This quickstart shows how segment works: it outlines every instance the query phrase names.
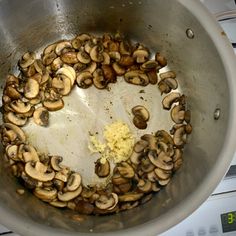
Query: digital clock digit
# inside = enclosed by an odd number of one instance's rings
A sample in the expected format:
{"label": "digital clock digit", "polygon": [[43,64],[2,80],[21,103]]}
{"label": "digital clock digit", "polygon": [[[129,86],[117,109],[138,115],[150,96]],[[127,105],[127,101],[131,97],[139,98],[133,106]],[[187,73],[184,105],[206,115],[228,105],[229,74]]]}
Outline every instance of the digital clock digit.
{"label": "digital clock digit", "polygon": [[231,211],[233,212],[229,212],[222,214],[221,215],[221,221],[222,225],[223,233],[229,232],[236,231],[236,211]]}

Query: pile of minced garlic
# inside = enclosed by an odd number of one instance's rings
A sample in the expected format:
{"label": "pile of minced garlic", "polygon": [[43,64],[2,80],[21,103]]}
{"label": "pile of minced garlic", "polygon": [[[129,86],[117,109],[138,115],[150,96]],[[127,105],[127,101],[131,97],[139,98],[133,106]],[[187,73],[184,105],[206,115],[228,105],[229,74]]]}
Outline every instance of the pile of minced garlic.
{"label": "pile of minced garlic", "polygon": [[105,126],[103,134],[103,137],[105,141],[104,143],[100,142],[96,136],[94,135],[90,135],[90,142],[88,147],[91,152],[94,153],[100,153],[101,157],[100,162],[103,163],[107,160],[113,160],[115,164],[124,161],[126,161],[130,156],[132,152],[134,144],[134,138],[128,126],[128,125],[121,121],[116,121],[112,123]]}

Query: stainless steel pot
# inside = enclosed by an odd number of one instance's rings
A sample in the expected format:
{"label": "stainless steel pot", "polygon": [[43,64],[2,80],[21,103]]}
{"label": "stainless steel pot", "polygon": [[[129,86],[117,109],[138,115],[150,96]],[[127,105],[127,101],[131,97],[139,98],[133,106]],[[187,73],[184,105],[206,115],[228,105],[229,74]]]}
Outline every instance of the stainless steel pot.
{"label": "stainless steel pot", "polygon": [[[227,170],[235,149],[234,136],[236,132],[236,81],[234,77],[236,73],[236,60],[230,45],[223,31],[200,3],[195,0],[172,0],[160,1],[142,0],[138,1],[124,0],[120,1],[72,0],[65,1],[61,0],[26,0],[22,1],[12,0],[0,0],[0,63],[1,87],[4,83],[4,78],[9,69],[13,72],[18,59],[25,50],[35,50],[53,41],[63,38],[69,38],[80,32],[114,32],[118,30],[129,37],[142,42],[155,50],[159,50],[165,54],[169,60],[170,67],[177,71],[181,88],[189,99],[189,105],[192,110],[192,123],[194,131],[185,151],[185,160],[183,168],[175,175],[172,182],[152,200],[146,204],[119,214],[101,217],[95,216],[82,216],[69,211],[62,211],[49,206],[41,202],[30,194],[19,196],[15,193],[18,184],[12,176],[1,167],[0,222],[21,235],[47,236],[72,235],[85,235],[95,233],[99,235],[156,235],[176,224],[193,212],[207,198],[217,185]],[[219,117],[214,115],[217,108],[219,112]]]}

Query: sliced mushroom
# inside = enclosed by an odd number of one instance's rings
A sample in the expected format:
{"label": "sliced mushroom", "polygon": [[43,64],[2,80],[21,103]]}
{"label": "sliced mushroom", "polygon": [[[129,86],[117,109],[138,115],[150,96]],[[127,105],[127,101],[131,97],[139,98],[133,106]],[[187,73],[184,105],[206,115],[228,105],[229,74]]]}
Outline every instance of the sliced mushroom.
{"label": "sliced mushroom", "polygon": [[123,195],[118,196],[120,202],[133,202],[138,200],[145,194],[141,193],[137,193],[129,192],[131,193],[127,193]]}
{"label": "sliced mushroom", "polygon": [[57,42],[55,49],[55,53],[59,56],[60,56],[63,49],[68,48],[72,48],[72,46],[70,42],[68,41],[62,41],[58,43]]}
{"label": "sliced mushroom", "polygon": [[179,99],[181,95],[179,95],[181,94],[177,92],[173,92],[164,97],[164,99],[162,101],[163,108],[167,110],[171,110],[170,109],[173,103],[177,102]]}
{"label": "sliced mushroom", "polygon": [[158,130],[155,135],[159,142],[163,142],[167,144],[174,144],[173,140],[169,133],[167,131],[163,130]]}
{"label": "sliced mushroom", "polygon": [[15,84],[13,85],[19,85],[19,78],[11,74],[8,74],[6,80],[6,86],[11,85]]}
{"label": "sliced mushroom", "polygon": [[62,89],[58,89],[59,93],[64,96],[68,95],[71,91],[72,87],[71,81],[70,78],[69,78],[66,76],[62,75],[60,76],[63,83],[63,87]]}
{"label": "sliced mushroom", "polygon": [[37,125],[44,126],[48,126],[49,122],[49,113],[47,109],[43,107],[40,107],[36,109],[33,114],[34,121]]}
{"label": "sliced mushroom", "polygon": [[6,117],[7,121],[15,125],[19,126],[23,126],[25,125],[27,121],[27,117],[25,117],[20,114],[16,114],[12,112],[8,112],[6,115]]}
{"label": "sliced mushroom", "polygon": [[152,185],[152,191],[155,192],[159,192],[161,189],[160,185],[156,182],[153,182]]}
{"label": "sliced mushroom", "polygon": [[136,85],[139,85],[144,86],[148,85],[149,82],[148,77],[146,74],[139,70],[131,70],[133,71],[129,71],[125,73],[124,77],[126,82]]}
{"label": "sliced mushroom", "polygon": [[72,173],[68,179],[67,185],[66,186],[66,190],[70,191],[74,191],[81,185],[81,181],[82,181],[81,177],[79,173]]}
{"label": "sliced mushroom", "polygon": [[162,180],[158,180],[159,185],[161,186],[165,186],[169,183],[171,179],[169,178],[170,179]]}
{"label": "sliced mushroom", "polygon": [[73,67],[66,65],[65,65],[57,71],[56,74],[57,75],[69,78],[71,83],[71,85],[72,87],[74,83],[76,78],[76,73]]}
{"label": "sliced mushroom", "polygon": [[24,69],[28,67],[34,63],[36,55],[34,54],[36,53],[30,52],[26,52],[22,57],[22,58],[19,62],[19,66]]}
{"label": "sliced mushroom", "polygon": [[120,60],[118,62],[121,66],[126,67],[132,66],[134,64],[134,60],[133,57],[132,57],[128,55],[125,55],[121,56]]}
{"label": "sliced mushroom", "polygon": [[92,62],[89,64],[88,65],[84,70],[85,71],[87,71],[91,73],[92,75],[94,73],[97,67],[97,63],[96,62]]}
{"label": "sliced mushroom", "polygon": [[82,191],[82,186],[80,185],[75,191],[71,191],[63,193],[62,192],[58,192],[58,198],[60,201],[67,202],[73,199],[74,199],[80,195]]}
{"label": "sliced mushroom", "polygon": [[147,193],[151,191],[152,189],[152,183],[150,181],[146,180],[140,179],[137,185],[137,186],[139,190],[140,191],[144,193]]}
{"label": "sliced mushroom", "polygon": [[134,116],[133,120],[133,124],[139,129],[146,129],[147,127],[147,122],[143,120],[143,118],[141,116],[137,115],[135,116]]}
{"label": "sliced mushroom", "polygon": [[58,191],[62,191],[64,187],[64,185],[65,185],[63,181],[57,179],[53,179],[53,185]]}
{"label": "sliced mushroom", "polygon": [[57,57],[56,60],[55,58],[51,64],[51,68],[53,71],[57,71],[58,70],[63,66],[63,62],[60,57]]}
{"label": "sliced mushroom", "polygon": [[156,168],[154,171],[157,176],[160,180],[165,180],[170,178],[171,176],[171,172],[169,171],[164,170],[160,168]]}
{"label": "sliced mushroom", "polygon": [[91,57],[90,59],[89,53],[88,55],[85,51],[81,50],[77,53],[77,57],[78,61],[84,64],[89,64],[91,61]]}
{"label": "sliced mushroom", "polygon": [[126,71],[126,69],[121,66],[116,62],[115,61],[112,65],[112,67],[115,72],[118,76],[124,75]]}
{"label": "sliced mushroom", "polygon": [[54,201],[56,200],[52,201],[51,200],[50,205],[51,205],[55,207],[62,208],[67,207],[67,203],[66,202],[56,201],[58,200]]}
{"label": "sliced mushroom", "polygon": [[52,111],[56,111],[62,109],[64,106],[64,101],[61,99],[59,99],[54,101],[46,100],[43,102],[43,106],[47,108],[47,110]]}
{"label": "sliced mushroom", "polygon": [[47,172],[47,166],[38,161],[37,161],[33,167],[32,163],[33,164],[32,162],[27,162],[25,166],[25,170],[26,174],[30,176],[30,177],[39,181],[45,182],[50,181],[54,178],[55,174],[55,172]]}
{"label": "sliced mushroom", "polygon": [[154,60],[149,60],[147,61],[141,65],[140,69],[146,72],[148,71],[155,70],[158,68],[159,64]]}
{"label": "sliced mushroom", "polygon": [[60,181],[67,182],[71,171],[70,170],[68,167],[63,167],[60,171],[56,172],[55,177],[55,179],[62,180]]}
{"label": "sliced mushroom", "polygon": [[149,160],[153,163],[152,164],[159,168],[163,169],[164,170],[171,170],[173,167],[173,163],[169,161],[173,160],[169,157],[163,152],[161,152],[158,156],[157,153],[155,151],[151,150],[148,152],[148,156]]}
{"label": "sliced mushroom", "polygon": [[156,70],[151,70],[147,72],[148,80],[149,78],[149,83],[154,85],[155,84],[157,83],[158,79]]}
{"label": "sliced mushroom", "polygon": [[186,141],[186,131],[184,126],[183,126],[179,127],[179,128],[175,130],[173,137],[174,144],[178,147],[181,147],[185,145]]}
{"label": "sliced mushroom", "polygon": [[63,62],[69,64],[74,64],[78,62],[77,53],[72,51],[70,51],[62,53],[60,57]]}
{"label": "sliced mushroom", "polygon": [[191,120],[191,111],[190,110],[186,110],[185,113],[184,120],[185,120],[187,124],[189,124]]}
{"label": "sliced mushroom", "polygon": [[87,71],[82,71],[84,72],[79,73],[76,79],[77,85],[82,88],[86,88],[90,87],[93,83],[93,77],[91,73]]}
{"label": "sliced mushroom", "polygon": [[121,58],[121,56],[119,52],[117,51],[109,51],[109,54],[108,52],[110,59],[111,59],[116,62],[119,62]]}
{"label": "sliced mushroom", "polygon": [[102,64],[105,65],[109,65],[111,60],[110,61],[110,57],[108,53],[104,51],[102,54],[103,56],[103,60]]}
{"label": "sliced mushroom", "polygon": [[101,159],[98,159],[95,164],[95,172],[98,176],[104,178],[102,177],[107,177],[110,173],[110,166],[109,161],[105,160],[104,162],[101,162]]}
{"label": "sliced mushroom", "polygon": [[50,54],[48,53],[54,52],[55,48],[57,44],[58,43],[54,43],[49,45],[44,49],[43,54],[45,55],[46,54]]}
{"label": "sliced mushroom", "polygon": [[144,173],[148,173],[154,170],[155,168],[155,167],[151,162],[148,157],[144,156],[141,160],[141,165],[140,163],[141,169]]}
{"label": "sliced mushroom", "polygon": [[63,158],[60,156],[52,156],[50,160],[50,163],[53,169],[53,170],[57,171],[61,171],[62,169],[61,165],[59,164],[62,162]]}
{"label": "sliced mushroom", "polygon": [[167,65],[167,61],[165,57],[158,52],[155,54],[155,59],[159,64],[161,67],[165,67]]}
{"label": "sliced mushroom", "polygon": [[148,111],[144,106],[138,105],[134,107],[133,106],[132,110],[131,110],[134,116],[138,116],[143,117],[141,118],[145,121],[148,121],[150,116]]}
{"label": "sliced mushroom", "polygon": [[133,178],[135,173],[134,172],[134,171],[131,165],[130,165],[126,162],[122,161],[124,162],[119,163],[117,166],[117,168],[119,172],[121,175],[122,176],[126,178]]}
{"label": "sliced mushroom", "polygon": [[8,157],[15,161],[19,161],[20,159],[18,157],[18,152],[19,146],[17,145],[8,145],[6,148],[6,153]]}
{"label": "sliced mushroom", "polygon": [[185,126],[185,130],[186,134],[191,134],[192,132],[192,128],[191,124],[186,124]]}
{"label": "sliced mushroom", "polygon": [[136,153],[140,153],[144,151],[146,147],[147,149],[148,145],[148,142],[145,140],[138,140],[140,141],[136,142],[133,148],[133,149]]}
{"label": "sliced mushroom", "polygon": [[42,200],[46,202],[50,202],[54,200],[57,196],[57,190],[55,189],[48,188],[50,189],[48,189],[37,187],[33,190],[35,191],[33,192],[35,196]]}
{"label": "sliced mushroom", "polygon": [[10,98],[16,100],[14,99],[18,99],[21,98],[21,94],[17,91],[17,88],[13,85],[7,85],[9,86],[5,87],[4,94],[6,95]]}
{"label": "sliced mushroom", "polygon": [[163,80],[169,78],[176,78],[176,73],[173,71],[166,71],[168,72],[160,73],[159,75],[162,81]]}
{"label": "sliced mushroom", "polygon": [[102,65],[101,68],[103,72],[104,77],[106,81],[114,83],[115,81],[116,83],[116,76],[115,72],[111,66],[107,65]]}
{"label": "sliced mushroom", "polygon": [[135,165],[138,165],[140,163],[140,159],[141,157],[140,153],[135,153],[137,152],[133,151],[130,157],[131,162]]}
{"label": "sliced mushroom", "polygon": [[39,91],[39,84],[36,80],[29,78],[26,83],[24,89],[24,93],[25,97],[30,99],[34,98],[38,95]]}
{"label": "sliced mushroom", "polygon": [[172,108],[171,113],[171,117],[174,123],[175,122],[177,124],[183,123],[183,122],[185,118],[185,108],[181,105],[176,105]]}
{"label": "sliced mushroom", "polygon": [[20,100],[16,100],[12,101],[10,105],[13,110],[17,113],[22,114],[29,112],[31,108],[31,105],[28,103],[24,102]]}
{"label": "sliced mushroom", "polygon": [[131,55],[132,51],[132,47],[130,43],[127,41],[121,41],[119,45],[119,50],[122,56],[123,55]]}
{"label": "sliced mushroom", "polygon": [[104,60],[103,56],[102,52],[103,54],[103,46],[99,45],[95,45],[91,50],[89,54],[91,58],[94,62],[102,62]]}
{"label": "sliced mushroom", "polygon": [[27,144],[19,146],[21,147],[19,151],[22,155],[22,159],[23,159],[25,163],[33,161],[34,162],[35,162],[39,161],[39,157],[37,152],[35,148],[31,145],[28,145]]}
{"label": "sliced mushroom", "polygon": [[84,46],[85,53],[86,52],[89,54],[94,46],[96,46],[96,45],[92,40],[88,40],[88,42],[87,40]]}
{"label": "sliced mushroom", "polygon": [[79,34],[76,38],[78,39],[83,43],[90,40],[91,38],[91,36],[90,35],[85,33],[83,33]]}
{"label": "sliced mushroom", "polygon": [[120,185],[125,184],[129,182],[129,179],[122,177],[119,173],[117,174],[113,174],[112,181],[113,184],[116,185]]}
{"label": "sliced mushroom", "polygon": [[106,81],[105,77],[104,77],[102,69],[98,69],[100,68],[96,69],[94,73],[93,74],[94,78],[93,76],[93,83],[95,87],[99,89],[103,89],[106,88],[108,81]]}
{"label": "sliced mushroom", "polygon": [[149,53],[148,50],[143,48],[144,49],[136,49],[133,53],[133,57],[136,61],[138,63],[143,63],[147,61],[149,57]]}
{"label": "sliced mushroom", "polygon": [[110,194],[112,195],[100,195],[98,199],[95,202],[96,207],[97,207],[102,210],[110,210],[114,208],[117,204],[118,202],[118,198],[116,194],[114,193]]}
{"label": "sliced mushroom", "polygon": [[46,54],[44,55],[42,59],[44,65],[47,66],[51,64],[57,57],[57,54],[54,52],[50,52],[52,53]]}

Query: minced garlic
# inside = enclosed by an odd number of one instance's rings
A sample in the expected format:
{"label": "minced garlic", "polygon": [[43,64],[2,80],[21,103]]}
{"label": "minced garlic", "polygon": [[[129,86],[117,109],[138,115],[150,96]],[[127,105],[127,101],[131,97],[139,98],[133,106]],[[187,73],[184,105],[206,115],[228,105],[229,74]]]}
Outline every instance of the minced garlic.
{"label": "minced garlic", "polygon": [[103,163],[108,159],[113,160],[115,164],[124,161],[126,161],[129,157],[131,155],[134,144],[134,138],[127,124],[124,123],[120,121],[116,121],[111,124],[107,125],[106,125],[104,130],[103,135],[105,142],[105,143],[100,142],[95,135],[90,135],[90,142],[89,149],[93,152],[99,152],[101,155],[101,163]]}

